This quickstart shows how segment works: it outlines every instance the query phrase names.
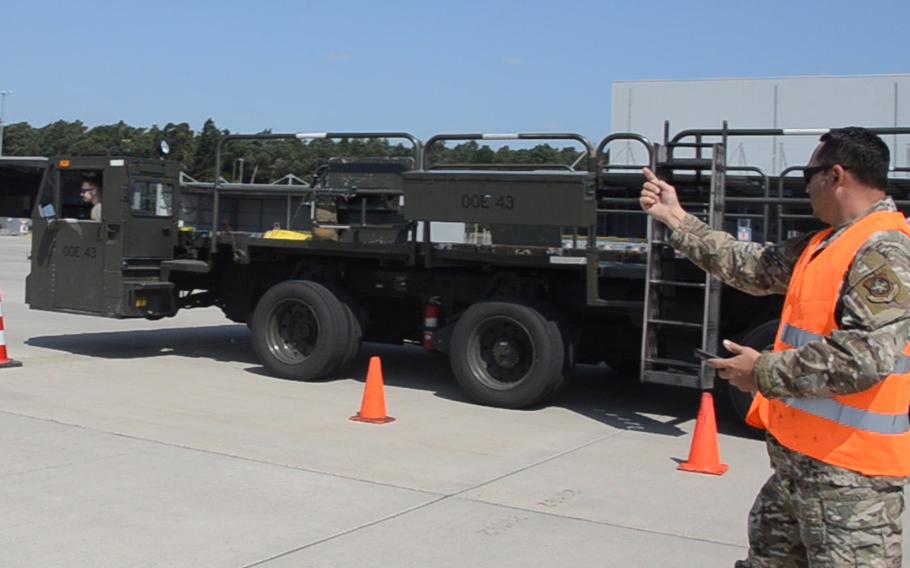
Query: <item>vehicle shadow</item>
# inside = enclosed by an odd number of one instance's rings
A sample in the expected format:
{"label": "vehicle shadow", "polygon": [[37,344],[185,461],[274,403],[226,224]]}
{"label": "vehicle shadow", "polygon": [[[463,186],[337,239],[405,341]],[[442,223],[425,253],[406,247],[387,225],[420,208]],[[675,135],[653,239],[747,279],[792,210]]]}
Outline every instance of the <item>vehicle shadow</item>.
{"label": "vehicle shadow", "polygon": [[[680,424],[696,419],[701,401],[701,392],[693,389],[641,383],[635,378],[621,376],[604,365],[577,365],[574,373],[562,393],[546,405],[564,408],[616,429],[630,431],[638,431],[675,437],[688,435],[692,428],[682,430]],[[339,372],[339,377],[365,381],[370,356],[379,356],[382,361],[384,383],[392,386],[433,391],[440,398],[467,403],[471,402],[458,385],[452,373],[448,357],[437,353],[430,353],[417,346],[392,346],[365,342],[355,362]],[[727,406],[727,400],[716,400],[719,433],[741,437],[752,437],[753,431],[740,423]],[[261,366],[246,370],[259,374],[267,374]],[[536,406],[527,410],[535,410],[542,407]]]}
{"label": "vehicle shadow", "polygon": [[246,326],[235,324],[209,326],[117,331],[31,337],[24,343],[30,346],[67,352],[73,354],[111,359],[133,359],[169,356],[212,359],[219,361],[232,361],[252,364],[257,362],[250,343],[250,335]]}
{"label": "vehicle shadow", "polygon": [[[696,418],[700,403],[700,392],[691,389],[639,383],[636,379],[620,376],[605,366],[578,365],[573,376],[560,396],[547,405],[564,408],[616,429],[679,437],[688,434],[679,425]],[[80,355],[110,359],[136,359],[169,356],[199,358],[247,364],[246,372],[271,380],[284,380],[273,377],[256,361],[247,327],[238,323],[210,326],[118,331],[31,337],[26,345]],[[471,403],[453,377],[448,357],[437,353],[430,353],[417,346],[393,346],[365,342],[358,356],[352,363],[327,380],[350,379],[364,381],[370,357],[377,356],[382,360],[384,382],[390,386],[431,391],[440,398],[460,402]],[[746,437],[755,435],[729,412],[725,412],[726,400],[718,400],[718,428],[721,433]]]}

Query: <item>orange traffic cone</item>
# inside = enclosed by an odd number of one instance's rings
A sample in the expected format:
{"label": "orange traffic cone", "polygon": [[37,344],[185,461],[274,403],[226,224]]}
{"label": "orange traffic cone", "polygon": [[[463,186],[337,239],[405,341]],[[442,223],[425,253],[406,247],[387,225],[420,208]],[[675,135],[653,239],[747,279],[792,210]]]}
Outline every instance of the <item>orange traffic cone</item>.
{"label": "orange traffic cone", "polygon": [[9,358],[7,353],[2,312],[2,299],[0,299],[0,368],[20,367],[23,363]]}
{"label": "orange traffic cone", "polygon": [[350,417],[350,420],[380,424],[388,423],[395,420],[395,418],[387,416],[384,395],[382,371],[380,357],[373,356],[370,360],[362,404],[360,412],[357,415]]}
{"label": "orange traffic cone", "polygon": [[709,393],[704,391],[701,400],[701,404],[697,418],[695,430],[688,460],[678,466],[679,470],[694,472],[722,475],[729,469],[728,465],[720,463],[720,456],[717,429],[714,410],[713,396]]}

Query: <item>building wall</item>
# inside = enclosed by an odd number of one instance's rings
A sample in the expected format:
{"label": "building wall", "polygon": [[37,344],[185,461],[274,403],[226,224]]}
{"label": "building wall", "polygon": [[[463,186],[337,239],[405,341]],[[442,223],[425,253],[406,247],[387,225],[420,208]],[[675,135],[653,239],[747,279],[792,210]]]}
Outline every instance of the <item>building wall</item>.
{"label": "building wall", "polygon": [[[785,77],[781,78],[662,81],[624,81],[613,84],[612,130],[640,132],[654,142],[662,142],[664,120],[670,120],[670,134],[689,128],[721,128],[724,119],[730,128],[827,128],[850,125],[873,127],[910,126],[910,75],[888,75],[883,76],[825,77]],[[770,174],[778,173],[783,167],[805,164],[818,139],[818,135],[769,139],[731,139],[728,144],[727,163],[758,166]],[[910,167],[910,136],[889,136],[884,139],[892,148],[892,166]],[[620,142],[611,148],[611,160],[620,163],[643,163],[645,159],[641,146]]]}

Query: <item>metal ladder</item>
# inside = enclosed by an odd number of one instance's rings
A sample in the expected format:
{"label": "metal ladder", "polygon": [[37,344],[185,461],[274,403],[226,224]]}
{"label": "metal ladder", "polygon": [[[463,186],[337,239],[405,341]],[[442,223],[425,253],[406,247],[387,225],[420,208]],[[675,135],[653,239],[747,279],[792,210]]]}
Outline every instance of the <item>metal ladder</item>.
{"label": "metal ladder", "polygon": [[[646,264],[641,367],[640,381],[708,389],[713,388],[715,371],[702,362],[668,356],[661,352],[659,337],[660,329],[672,327],[681,328],[692,334],[700,333],[700,337],[693,337],[692,345],[710,352],[717,352],[719,340],[719,325],[722,282],[705,273],[703,281],[689,281],[664,277],[665,263],[679,261],[665,256],[669,248],[667,240],[670,230],[658,221],[649,218],[647,233],[648,252]],[[710,171],[710,186],[706,221],[712,228],[721,229],[724,211],[725,163],[725,144],[696,143],[675,145],[696,148],[697,158],[673,159],[672,154],[673,145],[659,147],[656,174],[663,179],[676,170],[690,170],[697,173]],[[667,317],[662,305],[664,291],[673,287],[703,289],[701,321],[684,321]],[[701,149],[711,148],[711,158],[701,158]]]}

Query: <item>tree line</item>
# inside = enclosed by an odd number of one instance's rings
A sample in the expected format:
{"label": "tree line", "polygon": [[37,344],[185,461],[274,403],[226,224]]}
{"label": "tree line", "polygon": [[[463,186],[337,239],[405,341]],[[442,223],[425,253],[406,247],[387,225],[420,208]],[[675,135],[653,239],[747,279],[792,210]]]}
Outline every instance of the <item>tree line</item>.
{"label": "tree line", "polygon": [[[59,120],[42,127],[32,127],[27,122],[12,123],[5,127],[3,149],[6,156],[120,156],[157,157],[160,141],[166,141],[170,149],[168,158],[180,162],[189,175],[200,180],[214,180],[216,151],[219,139],[230,132],[226,129],[220,129],[210,117],[203,125],[201,130],[195,132],[188,123],[169,123],[162,127],[155,125],[148,128],[131,126],[122,121],[115,124],[89,127],[80,121]],[[415,154],[409,143],[379,139],[345,139],[339,140],[317,139],[306,143],[292,142],[235,141],[226,145],[223,152],[221,176],[232,181],[239,180],[242,171],[242,182],[265,183],[292,174],[305,179],[331,157],[406,157]],[[429,150],[432,164],[573,164],[581,153],[571,147],[558,148],[547,144],[515,149],[505,146],[494,149],[471,140],[450,147],[436,144]]]}

